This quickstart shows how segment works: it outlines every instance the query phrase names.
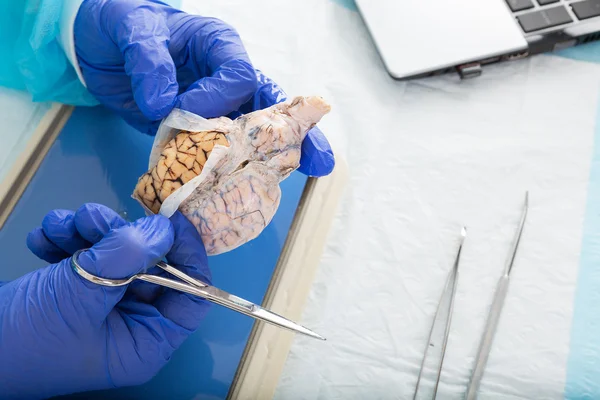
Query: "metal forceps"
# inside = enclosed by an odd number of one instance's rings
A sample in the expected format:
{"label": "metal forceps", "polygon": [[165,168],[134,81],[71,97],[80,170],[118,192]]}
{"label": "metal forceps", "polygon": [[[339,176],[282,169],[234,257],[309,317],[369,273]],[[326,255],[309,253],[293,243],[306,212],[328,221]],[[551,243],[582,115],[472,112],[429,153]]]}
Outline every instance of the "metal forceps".
{"label": "metal forceps", "polygon": [[529,193],[526,191],[524,204],[521,218],[505,269],[498,282],[489,314],[481,340],[475,364],[466,395],[466,400],[475,400],[490,352],[493,340],[498,324],[507,293],[510,280],[510,276],[528,212],[529,202]]}
{"label": "metal forceps", "polygon": [[273,325],[317,339],[325,340],[325,338],[306,328],[279,315],[265,309],[253,303],[212,286],[192,277],[162,261],[157,263],[158,267],[182,280],[183,282],[174,280],[160,276],[148,274],[137,274],[125,279],[109,279],[98,277],[87,272],[78,264],[78,257],[85,249],[76,252],[71,259],[72,268],[82,277],[90,282],[104,286],[113,287],[125,286],[136,280],[140,280],[163,286],[197,296],[240,313]]}
{"label": "metal forceps", "polygon": [[[436,362],[437,366],[435,370],[436,375],[432,398],[435,399],[437,394],[449,333],[450,329],[458,278],[458,268],[463,245],[466,235],[466,229],[464,226],[461,231],[461,236],[458,250],[453,267],[448,276],[444,290],[439,303],[427,342],[425,353],[423,358],[414,393],[413,400],[417,399],[421,385],[421,381],[430,348],[435,349],[441,346],[441,354],[439,360]],[[439,329],[443,329],[443,336],[441,345],[437,345],[432,342],[432,337],[439,334]]]}

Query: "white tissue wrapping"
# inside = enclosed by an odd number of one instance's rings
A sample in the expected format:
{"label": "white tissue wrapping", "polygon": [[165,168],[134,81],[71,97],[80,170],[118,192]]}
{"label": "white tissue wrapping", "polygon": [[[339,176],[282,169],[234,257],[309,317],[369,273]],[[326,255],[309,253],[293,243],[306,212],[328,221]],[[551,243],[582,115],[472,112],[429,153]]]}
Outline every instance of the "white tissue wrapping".
{"label": "white tissue wrapping", "polygon": [[[230,120],[226,118],[213,119],[209,120],[184,110],[179,109],[175,109],[161,122],[154,141],[149,160],[148,171],[156,166],[163,150],[170,141],[181,131],[198,132],[215,130],[221,132],[234,132],[234,128],[235,124]],[[169,218],[175,213],[181,204],[194,194],[195,189],[202,184],[218,165],[228,156],[234,158],[242,152],[243,148],[235,145],[233,141],[230,147],[224,146],[216,144],[200,174],[179,188],[166,198],[162,204],[159,213]],[[145,206],[146,212],[149,212]]]}

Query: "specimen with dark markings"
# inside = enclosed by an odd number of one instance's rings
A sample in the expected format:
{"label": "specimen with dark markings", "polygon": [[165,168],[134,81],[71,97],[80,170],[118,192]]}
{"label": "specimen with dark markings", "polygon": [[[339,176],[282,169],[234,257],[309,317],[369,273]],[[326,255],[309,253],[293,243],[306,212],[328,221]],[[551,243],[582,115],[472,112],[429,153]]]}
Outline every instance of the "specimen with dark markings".
{"label": "specimen with dark markings", "polygon": [[139,179],[133,195],[149,212],[157,214],[163,210],[166,203],[171,201],[192,222],[200,234],[209,255],[220,254],[231,250],[257,237],[271,221],[279,205],[281,194],[279,183],[299,166],[302,142],[308,131],[318,123],[330,110],[330,106],[320,97],[297,97],[292,100],[242,116],[234,120],[224,117],[209,120],[210,129],[196,131],[188,129],[172,129],[171,138],[161,152],[157,163]]}

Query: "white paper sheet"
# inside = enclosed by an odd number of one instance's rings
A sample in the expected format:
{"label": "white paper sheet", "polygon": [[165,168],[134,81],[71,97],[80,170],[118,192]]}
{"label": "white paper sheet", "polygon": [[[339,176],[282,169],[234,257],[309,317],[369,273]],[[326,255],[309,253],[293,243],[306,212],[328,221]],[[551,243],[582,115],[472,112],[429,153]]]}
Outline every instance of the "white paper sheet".
{"label": "white paper sheet", "polygon": [[[250,3],[232,0],[193,3],[198,13],[220,17],[235,26],[242,35],[255,65],[280,83],[292,95],[321,95],[332,104],[332,112],[320,125],[334,145],[336,153],[345,157],[350,167],[350,181],[301,323],[329,338],[325,344],[297,337],[278,386],[275,399],[411,399],[433,314],[453,258],[462,223],[470,228],[463,255],[454,318],[439,394],[443,399],[460,399],[464,395],[495,284],[503,268],[519,219],[525,190],[530,190],[531,208],[503,314],[481,388],[481,399],[564,399],[575,298],[599,96],[600,65],[547,55],[489,67],[479,79],[461,81],[454,75],[409,82],[394,82],[388,76],[357,13],[328,0],[287,1],[263,0]],[[260,21],[248,17],[250,8],[260,14]]]}

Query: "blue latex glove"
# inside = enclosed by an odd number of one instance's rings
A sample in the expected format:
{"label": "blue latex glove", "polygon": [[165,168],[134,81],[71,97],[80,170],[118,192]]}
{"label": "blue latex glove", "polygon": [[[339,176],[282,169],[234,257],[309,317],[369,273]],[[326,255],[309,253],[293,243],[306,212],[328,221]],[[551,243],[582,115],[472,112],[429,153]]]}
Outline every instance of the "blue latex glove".
{"label": "blue latex glove", "polygon": [[[158,1],[142,0],[85,0],[78,13],[74,28],[77,57],[89,91],[104,105],[118,114],[131,125],[143,132],[154,135],[161,121],[175,107],[192,112],[205,118],[228,116],[233,117],[270,106],[286,99],[286,94],[273,82],[253,67],[240,38],[234,29],[218,19],[187,14]],[[309,132],[303,144],[299,171],[310,176],[323,176],[332,172],[335,162],[330,145],[318,127]]]}
{"label": "blue latex glove", "polygon": [[43,398],[83,391],[106,389],[141,384],[151,379],[169,360],[173,353],[191,333],[198,328],[208,309],[210,303],[180,292],[143,282],[133,283],[127,287],[113,288],[95,285],[83,279],[71,269],[69,256],[78,249],[92,247],[89,251],[81,254],[79,260],[82,267],[90,273],[109,278],[123,278],[150,268],[149,272],[156,273],[155,263],[165,256],[171,264],[208,283],[210,279],[206,254],[201,240],[194,227],[178,212],[170,219],[156,215],[128,224],[112,210],[100,205],[87,204],[75,212],[56,210],[45,216],[41,227],[29,234],[27,245],[33,253],[52,264],[6,284],[0,288],[0,399]]}

